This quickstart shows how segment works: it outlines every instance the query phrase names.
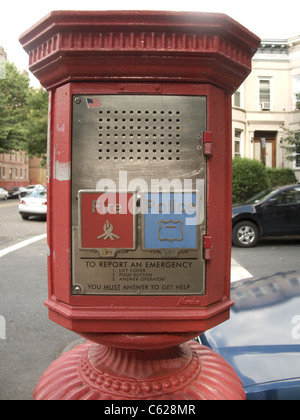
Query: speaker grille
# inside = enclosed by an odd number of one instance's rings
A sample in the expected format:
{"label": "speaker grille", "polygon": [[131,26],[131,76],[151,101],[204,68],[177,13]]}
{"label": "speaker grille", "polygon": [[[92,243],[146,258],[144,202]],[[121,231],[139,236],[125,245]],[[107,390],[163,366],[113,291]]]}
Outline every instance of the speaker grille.
{"label": "speaker grille", "polygon": [[126,110],[122,109],[118,110],[113,110],[107,109],[99,111],[99,154],[98,159],[101,161],[165,161],[180,160],[181,148],[182,144],[181,137],[181,112],[178,110],[145,110],[137,109]]}

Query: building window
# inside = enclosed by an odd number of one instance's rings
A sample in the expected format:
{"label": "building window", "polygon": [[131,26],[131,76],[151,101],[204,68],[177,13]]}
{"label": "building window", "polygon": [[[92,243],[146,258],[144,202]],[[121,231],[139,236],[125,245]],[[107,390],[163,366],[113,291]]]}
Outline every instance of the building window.
{"label": "building window", "polygon": [[[300,92],[300,75],[293,77],[293,104],[294,110],[299,110],[300,108],[300,100],[299,96]],[[298,96],[298,97],[296,96],[297,94]]]}
{"label": "building window", "polygon": [[233,97],[233,106],[239,108],[243,108],[243,85],[241,85],[234,94]]}
{"label": "building window", "polygon": [[242,140],[242,131],[237,129],[235,130],[234,143],[234,155],[235,157],[244,155],[243,154],[242,151],[243,147]]}
{"label": "building window", "polygon": [[5,179],[5,167],[2,167],[2,178]]}
{"label": "building window", "polygon": [[[294,165],[294,169],[300,169],[300,146],[299,143],[296,147],[295,154]],[[299,135],[300,133],[296,133]]]}
{"label": "building window", "polygon": [[237,90],[234,95],[234,106],[240,108],[241,106],[241,94],[240,90]]}
{"label": "building window", "polygon": [[9,178],[11,181],[12,177],[12,168],[9,168]]}
{"label": "building window", "polygon": [[260,79],[259,80],[259,102],[260,110],[265,111],[269,111],[271,108],[271,79],[269,78],[262,78]]}

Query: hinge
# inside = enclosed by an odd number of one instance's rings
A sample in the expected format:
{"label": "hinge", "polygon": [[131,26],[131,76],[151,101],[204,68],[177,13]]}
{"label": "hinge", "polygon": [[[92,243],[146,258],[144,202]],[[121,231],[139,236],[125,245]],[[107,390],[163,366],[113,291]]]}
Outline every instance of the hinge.
{"label": "hinge", "polygon": [[212,134],[210,131],[206,131],[204,132],[203,133],[203,152],[204,156],[208,156],[208,157],[213,155],[213,147],[212,138]]}
{"label": "hinge", "polygon": [[204,241],[204,259],[207,260],[211,260],[212,258],[213,247],[212,246],[212,240],[211,236],[206,235],[203,237]]}

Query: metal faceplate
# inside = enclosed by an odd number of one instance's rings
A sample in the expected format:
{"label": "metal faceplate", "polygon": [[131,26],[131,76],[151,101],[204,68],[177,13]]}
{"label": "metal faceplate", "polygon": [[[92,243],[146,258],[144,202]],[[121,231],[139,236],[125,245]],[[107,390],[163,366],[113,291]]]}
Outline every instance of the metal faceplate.
{"label": "metal faceplate", "polygon": [[[203,154],[203,133],[206,129],[206,96],[144,95],[74,95],[72,106],[72,293],[92,295],[198,295],[205,294],[205,261],[203,255],[203,237],[206,232],[206,160]],[[123,215],[119,202],[107,205],[113,191],[120,198],[124,193],[133,206],[134,214]],[[197,205],[197,220],[191,216]]]}

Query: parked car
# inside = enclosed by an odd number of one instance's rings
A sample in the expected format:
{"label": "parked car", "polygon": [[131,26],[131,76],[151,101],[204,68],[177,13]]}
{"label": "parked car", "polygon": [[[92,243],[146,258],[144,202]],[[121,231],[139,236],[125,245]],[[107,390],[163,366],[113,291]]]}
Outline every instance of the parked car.
{"label": "parked car", "polygon": [[252,247],[256,245],[263,236],[273,236],[300,235],[300,184],[290,186],[271,188],[259,193],[243,204],[239,205],[234,205],[232,211],[232,240],[234,245],[240,247]]}
{"label": "parked car", "polygon": [[28,194],[37,189],[39,190],[43,190],[44,189],[43,185],[39,184],[35,184],[33,185],[28,185],[26,188],[26,190]]}
{"label": "parked car", "polygon": [[0,199],[2,199],[7,200],[8,196],[8,192],[3,188],[0,188]]}
{"label": "parked car", "polygon": [[46,217],[47,211],[47,193],[45,189],[41,190],[35,190],[30,194],[20,199],[19,206],[19,212],[21,216],[24,220],[28,219],[31,216],[42,216]]}
{"label": "parked car", "polygon": [[232,365],[242,382],[248,400],[300,400],[300,271],[291,271],[254,279],[241,280],[232,284],[231,295],[234,303],[229,320],[206,332],[197,340],[211,348],[223,357],[228,363]]}
{"label": "parked car", "polygon": [[11,187],[8,192],[8,198],[12,198],[12,199],[16,198],[20,198],[26,195],[27,193],[26,188],[24,187]]}

